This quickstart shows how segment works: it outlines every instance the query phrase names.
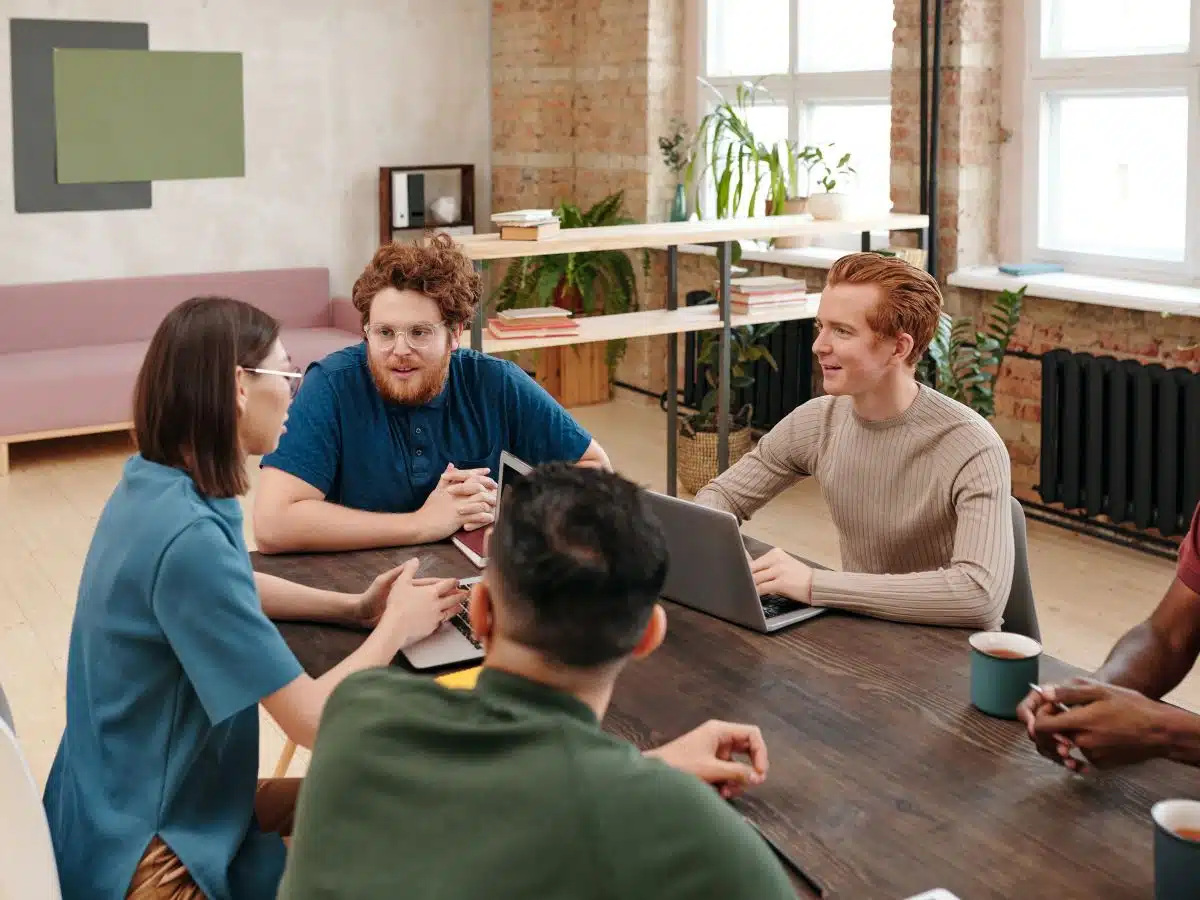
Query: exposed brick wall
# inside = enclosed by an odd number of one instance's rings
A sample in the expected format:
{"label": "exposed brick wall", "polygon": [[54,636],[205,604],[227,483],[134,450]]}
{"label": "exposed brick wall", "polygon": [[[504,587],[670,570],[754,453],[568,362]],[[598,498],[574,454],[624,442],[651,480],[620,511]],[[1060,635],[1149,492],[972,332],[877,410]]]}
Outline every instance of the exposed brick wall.
{"label": "exposed brick wall", "polygon": [[[993,261],[998,243],[1000,110],[1001,0],[947,0],[943,15],[942,60],[938,158],[938,277],[942,280],[957,267]],[[896,0],[892,87],[892,196],[894,210],[917,211],[920,207],[920,51],[921,29],[919,0]],[[913,241],[912,236],[897,237],[897,243]]]}

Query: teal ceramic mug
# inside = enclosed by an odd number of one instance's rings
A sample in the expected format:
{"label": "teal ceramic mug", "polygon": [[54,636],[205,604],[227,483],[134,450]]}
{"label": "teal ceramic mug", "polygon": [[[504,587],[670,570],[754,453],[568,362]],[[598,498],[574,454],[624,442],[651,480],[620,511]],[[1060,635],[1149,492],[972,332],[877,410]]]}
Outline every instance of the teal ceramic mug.
{"label": "teal ceramic mug", "polygon": [[1175,799],[1158,802],[1151,810],[1155,825],[1154,848],[1155,900],[1194,900],[1200,896],[1200,802],[1188,800]]}
{"label": "teal ceramic mug", "polygon": [[1030,685],[1039,683],[1039,662],[1043,646],[1037,641],[1022,635],[999,632],[978,632],[969,638],[971,649],[971,703],[984,713],[998,718],[1017,719],[1016,708],[1030,691]]}

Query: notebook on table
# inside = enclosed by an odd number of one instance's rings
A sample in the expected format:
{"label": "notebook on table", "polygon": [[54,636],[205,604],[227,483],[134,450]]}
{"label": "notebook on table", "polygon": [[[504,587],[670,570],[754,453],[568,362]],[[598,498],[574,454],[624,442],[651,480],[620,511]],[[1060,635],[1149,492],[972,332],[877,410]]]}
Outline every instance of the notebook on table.
{"label": "notebook on table", "polygon": [[[479,528],[471,531],[462,528],[451,537],[452,543],[477,567],[481,569],[487,566],[485,543],[487,528]],[[506,451],[501,452],[497,482],[497,516],[503,499],[506,485],[510,486],[531,472],[533,467]]]}

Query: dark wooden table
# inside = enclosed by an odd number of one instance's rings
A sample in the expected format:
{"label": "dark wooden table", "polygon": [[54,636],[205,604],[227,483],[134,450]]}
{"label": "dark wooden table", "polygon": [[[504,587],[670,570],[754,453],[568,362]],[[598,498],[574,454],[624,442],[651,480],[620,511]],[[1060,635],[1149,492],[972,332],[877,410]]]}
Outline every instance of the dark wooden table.
{"label": "dark wooden table", "polygon": [[[970,707],[967,633],[959,630],[901,625],[831,613],[769,637],[668,603],[669,632],[660,651],[628,668],[618,685],[605,727],[646,749],[712,718],[752,722],[763,728],[772,764],[767,782],[738,802],[739,807],[821,887],[826,898],[899,900],[941,886],[968,900],[988,898],[1126,900],[1153,897],[1151,805],[1163,798],[1200,796],[1200,771],[1158,761],[1110,773],[1078,777],[1038,756],[1019,723],[992,719]],[[451,544],[376,552],[272,557],[253,554],[255,568],[319,587],[361,591],[379,571],[415,554],[422,558],[421,576],[478,574]],[[280,628],[307,671],[318,676],[362,643],[363,633],[327,626],[285,623]],[[1042,681],[1057,681],[1078,671],[1047,656],[1040,672]]]}

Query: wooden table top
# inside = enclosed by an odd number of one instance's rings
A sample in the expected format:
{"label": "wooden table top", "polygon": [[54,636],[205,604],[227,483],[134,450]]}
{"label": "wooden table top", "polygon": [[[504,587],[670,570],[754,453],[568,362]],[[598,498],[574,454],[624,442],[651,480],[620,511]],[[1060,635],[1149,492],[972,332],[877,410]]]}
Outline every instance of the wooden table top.
{"label": "wooden table top", "polygon": [[[1039,757],[1019,724],[987,717],[970,706],[967,631],[897,624],[830,613],[768,637],[668,603],[668,636],[659,652],[629,667],[619,682],[604,727],[644,748],[660,744],[713,717],[759,724],[768,744],[771,767],[767,782],[737,802],[740,808],[821,887],[825,898],[906,898],[934,887],[946,887],[964,900],[991,898],[1121,900],[1153,897],[1151,805],[1163,798],[1200,796],[1200,771],[1161,760],[1111,773],[1077,777]],[[478,573],[450,544],[346,554],[253,557],[255,568],[319,587],[361,591],[379,571],[415,554],[422,558],[421,575],[458,576]],[[281,630],[309,674],[321,675],[361,644],[363,633],[329,626],[282,623]],[[1040,679],[1054,682],[1078,671],[1044,656]]]}

